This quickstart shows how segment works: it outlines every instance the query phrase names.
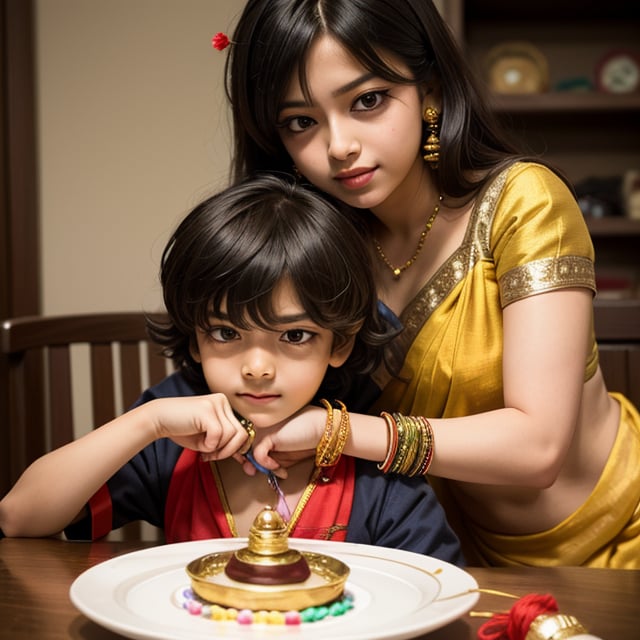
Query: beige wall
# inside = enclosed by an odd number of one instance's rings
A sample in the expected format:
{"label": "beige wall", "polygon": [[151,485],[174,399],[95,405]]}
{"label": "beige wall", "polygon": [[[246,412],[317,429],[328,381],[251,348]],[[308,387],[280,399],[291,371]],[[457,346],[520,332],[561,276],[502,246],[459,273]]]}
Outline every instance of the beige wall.
{"label": "beige wall", "polygon": [[36,43],[43,304],[43,314],[112,310],[155,310],[161,305],[157,276],[160,254],[170,231],[189,208],[210,191],[223,185],[228,178],[230,125],[222,81],[225,54],[213,50],[209,42],[216,31],[229,31],[242,4],[237,0],[36,0]]}

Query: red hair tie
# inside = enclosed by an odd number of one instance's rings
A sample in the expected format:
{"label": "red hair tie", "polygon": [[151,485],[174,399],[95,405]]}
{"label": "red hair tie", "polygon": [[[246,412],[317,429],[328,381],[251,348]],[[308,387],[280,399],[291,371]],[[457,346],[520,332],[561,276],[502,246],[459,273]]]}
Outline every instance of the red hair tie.
{"label": "red hair tie", "polygon": [[213,47],[218,51],[222,51],[228,47],[231,42],[227,35],[222,32],[217,32],[213,37],[211,42]]}

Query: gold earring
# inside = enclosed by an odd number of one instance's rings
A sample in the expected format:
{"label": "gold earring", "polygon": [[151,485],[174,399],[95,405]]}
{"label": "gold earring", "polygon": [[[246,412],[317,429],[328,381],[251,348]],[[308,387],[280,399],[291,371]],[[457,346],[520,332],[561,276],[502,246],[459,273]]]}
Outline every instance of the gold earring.
{"label": "gold earring", "polygon": [[423,118],[426,123],[429,130],[429,135],[423,149],[427,152],[423,157],[426,162],[430,164],[433,169],[437,169],[439,161],[440,141],[438,137],[439,119],[440,114],[434,107],[427,107],[424,112]]}

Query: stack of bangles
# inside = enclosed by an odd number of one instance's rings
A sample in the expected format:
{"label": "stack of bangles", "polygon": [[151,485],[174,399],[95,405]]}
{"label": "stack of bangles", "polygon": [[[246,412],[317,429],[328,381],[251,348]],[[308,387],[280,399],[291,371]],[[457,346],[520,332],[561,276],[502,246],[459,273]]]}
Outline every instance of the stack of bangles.
{"label": "stack of bangles", "polygon": [[387,455],[382,463],[378,464],[378,468],[384,473],[394,473],[412,477],[418,475],[426,475],[432,462],[434,450],[434,437],[433,430],[428,420],[423,417],[406,416],[396,413],[390,414],[382,411],[381,416],[386,422],[389,434]]}
{"label": "stack of bangles", "polygon": [[349,415],[345,406],[341,401],[336,401],[340,408],[340,418],[337,428],[334,424],[334,409],[329,401],[322,399],[321,402],[327,411],[327,417],[325,430],[316,449],[316,454],[315,463],[317,467],[331,467],[337,464],[346,444],[350,431],[350,426]]}

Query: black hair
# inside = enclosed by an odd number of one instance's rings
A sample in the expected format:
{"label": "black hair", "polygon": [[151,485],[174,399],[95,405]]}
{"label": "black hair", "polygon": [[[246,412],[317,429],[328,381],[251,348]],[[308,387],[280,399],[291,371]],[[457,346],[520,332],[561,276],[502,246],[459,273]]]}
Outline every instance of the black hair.
{"label": "black hair", "polygon": [[230,187],[206,199],[195,207],[177,227],[162,253],[160,277],[169,322],[148,321],[150,333],[176,365],[192,382],[203,383],[202,367],[191,356],[197,328],[208,329],[210,314],[219,315],[223,305],[231,322],[238,327],[258,326],[270,330],[278,321],[272,303],[273,290],[286,278],[290,281],[303,308],[313,322],[334,333],[334,348],[338,348],[355,335],[354,347],[344,366],[329,369],[321,391],[340,395],[356,375],[370,373],[381,361],[381,347],[397,333],[385,326],[378,313],[370,254],[361,232],[340,212],[319,194],[284,177],[260,175]]}
{"label": "black hair", "polygon": [[[519,154],[491,112],[449,28],[431,0],[248,0],[237,26],[226,64],[226,90],[233,109],[235,148],[233,175],[236,180],[257,171],[273,170],[292,173],[292,162],[278,136],[277,125],[278,110],[293,73],[298,69],[301,87],[306,88],[304,63],[310,47],[318,36],[328,34],[335,38],[367,69],[389,81],[416,84],[430,89],[436,80],[440,87],[442,102],[439,169],[436,176],[441,192],[452,197],[463,197],[474,193],[486,180],[489,173]],[[403,61],[410,71],[411,77],[402,77],[384,58],[384,53],[391,53]]]}

